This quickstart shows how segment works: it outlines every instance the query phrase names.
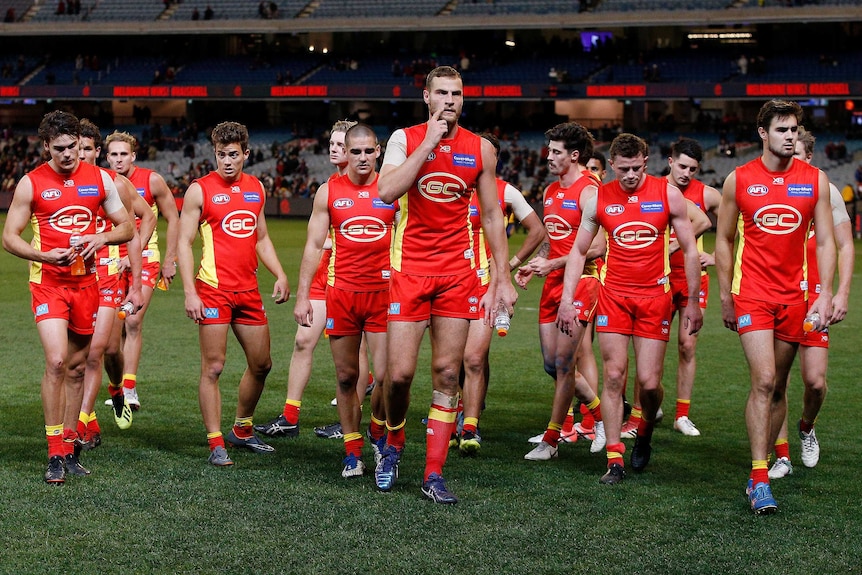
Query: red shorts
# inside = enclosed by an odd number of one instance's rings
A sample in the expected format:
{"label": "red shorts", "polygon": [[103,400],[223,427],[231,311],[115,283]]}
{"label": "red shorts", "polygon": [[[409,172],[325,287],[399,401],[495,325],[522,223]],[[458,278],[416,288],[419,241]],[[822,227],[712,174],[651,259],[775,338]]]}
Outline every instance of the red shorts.
{"label": "red shorts", "polygon": [[829,339],[828,328],[822,332],[815,331],[807,332],[803,332],[804,336],[800,345],[804,347],[817,347],[827,349],[829,348]]}
{"label": "red shorts", "polygon": [[312,280],[309,293],[309,299],[314,300],[326,300],[327,283],[328,275],[328,269],[330,261],[331,250],[324,250],[318,267]]}
{"label": "red shorts", "polygon": [[[488,290],[490,282],[482,284],[481,278],[477,278],[479,279],[477,295],[480,301],[484,297]],[[472,320],[482,320],[484,317],[484,313],[477,305],[477,309],[474,317],[470,318]]]}
{"label": "red shorts", "polygon": [[30,283],[31,299],[31,306],[36,323],[46,319],[59,318],[68,320],[68,329],[82,335],[93,335],[95,323],[99,305],[98,284],[94,283],[83,287],[70,287],[44,286],[40,284]]}
{"label": "red shorts", "polygon": [[475,272],[471,270],[461,275],[441,276],[425,276],[405,274],[392,269],[390,280],[389,313],[388,320],[413,322],[429,320],[432,315],[456,318],[475,319],[479,311],[479,282]]}
{"label": "red shorts", "polygon": [[803,301],[797,304],[784,304],[757,300],[734,295],[734,304],[737,323],[738,333],[742,334],[748,332],[762,330],[772,330],[776,339],[793,343],[801,343],[804,339],[803,324],[808,308],[807,302]]}
{"label": "red shorts", "polygon": [[227,324],[232,323],[247,325],[267,325],[267,319],[264,307],[258,290],[252,290],[239,292],[225,291],[214,288],[207,284],[198,280],[196,284],[198,295],[205,308],[205,317],[199,323],[203,325]]}
{"label": "red shorts", "polygon": [[[125,297],[125,290],[120,274],[106,275],[99,275],[98,287],[99,291],[99,307],[109,307],[116,308],[121,305]],[[103,268],[99,267],[100,273]]]}
{"label": "red shorts", "polygon": [[349,336],[358,335],[363,332],[376,333],[385,333],[387,328],[387,315],[389,300],[389,289],[369,292],[355,292],[343,290],[330,286],[326,294],[326,332],[331,336]]}
{"label": "red shorts", "polygon": [[[596,277],[581,277],[574,298],[577,320],[587,324],[592,321],[597,306],[601,284]],[[563,288],[563,274],[552,274],[546,278],[540,300],[539,324],[555,323],[558,314]]]}
{"label": "red shorts", "polygon": [[142,287],[148,287],[154,290],[158,279],[161,268],[158,261],[154,261],[152,262],[144,262],[142,265],[141,281]]}
{"label": "red shorts", "polygon": [[669,291],[656,296],[626,296],[604,288],[600,291],[595,323],[597,332],[612,333],[635,336],[664,341],[670,341],[670,325],[672,317],[672,299]]}
{"label": "red shorts", "polygon": [[[673,310],[683,310],[688,305],[688,296],[687,281],[684,273],[678,274],[672,272],[669,278],[673,300]],[[700,290],[698,295],[699,303],[701,309],[706,309],[708,300],[709,286],[709,275],[701,275],[700,282]]]}

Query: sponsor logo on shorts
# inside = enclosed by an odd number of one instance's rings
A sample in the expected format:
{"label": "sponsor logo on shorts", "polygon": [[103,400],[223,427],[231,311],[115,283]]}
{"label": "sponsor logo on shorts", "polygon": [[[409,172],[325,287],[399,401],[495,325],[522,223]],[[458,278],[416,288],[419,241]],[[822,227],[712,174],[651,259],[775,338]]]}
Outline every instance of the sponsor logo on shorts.
{"label": "sponsor logo on shorts", "polygon": [[664,211],[664,204],[661,202],[643,202],[640,207],[642,213],[660,213]]}
{"label": "sponsor logo on shorts", "polygon": [[787,184],[787,195],[790,197],[813,197],[814,193],[812,184]]}
{"label": "sponsor logo on shorts", "polygon": [[325,328],[329,330],[335,329],[334,328],[334,319],[332,318],[327,318]]}
{"label": "sponsor logo on shorts", "polygon": [[771,204],[761,208],[754,213],[753,217],[753,221],[757,228],[767,233],[777,235],[784,235],[789,234],[797,230],[803,224],[803,218],[801,213],[797,209],[792,206],[784,204]]}
{"label": "sponsor logo on shorts", "polygon": [[347,198],[340,198],[333,201],[333,208],[338,209],[347,209],[351,208],[354,204],[354,200]]}
{"label": "sponsor logo on shorts", "polygon": [[220,318],[219,317],[219,313],[218,308],[205,308],[204,313],[205,318],[212,319]]}
{"label": "sponsor logo on shorts", "polygon": [[[378,209],[383,209],[394,210],[394,205],[386,203],[382,199],[378,198],[372,198],[372,207]],[[360,192],[360,198],[362,193]]]}
{"label": "sponsor logo on shorts", "polygon": [[463,255],[464,259],[472,259],[474,256],[474,252],[472,248],[464,251]]}
{"label": "sponsor logo on shorts", "polygon": [[98,186],[92,185],[86,185],[82,186],[77,186],[77,193],[79,197],[93,197],[98,196],[99,192]]}
{"label": "sponsor logo on shorts", "polygon": [[45,190],[41,193],[41,197],[45,200],[55,200],[60,198],[62,194],[60,190],[53,188],[55,189],[51,189]]}
{"label": "sponsor logo on shorts", "polygon": [[750,327],[752,324],[752,319],[750,314],[745,314],[738,317],[737,322],[739,328]]}
{"label": "sponsor logo on shorts", "polygon": [[596,316],[596,325],[599,326],[606,327],[608,324],[608,316],[606,315],[600,315]]}
{"label": "sponsor logo on shorts", "polygon": [[468,188],[464,180],[452,174],[445,172],[433,172],[424,176],[418,181],[417,186],[419,193],[425,198],[433,202],[440,203],[447,203],[455,201],[461,198],[466,192]]}
{"label": "sponsor logo on shorts", "polygon": [[455,153],[453,156],[453,164],[456,166],[472,168],[476,167],[476,159],[474,155],[462,154]]}
{"label": "sponsor logo on shorts", "polygon": [[468,302],[471,304],[477,304],[478,302],[478,298],[475,296],[471,296],[468,298]]}
{"label": "sponsor logo on shorts", "polygon": [[754,197],[758,197],[763,196],[767,194],[769,190],[768,186],[761,184],[753,184],[748,187],[746,191],[747,194]]}
{"label": "sponsor logo on shorts", "polygon": [[243,192],[243,198],[245,202],[251,202],[258,203],[261,201],[260,194],[257,192]]}
{"label": "sponsor logo on shorts", "polygon": [[580,300],[574,300],[572,303],[572,305],[576,308],[582,308],[583,306],[583,302]]}
{"label": "sponsor logo on shorts", "polygon": [[50,311],[49,310],[48,304],[40,304],[40,305],[36,307],[35,313],[36,317],[38,317],[46,314]]}
{"label": "sponsor logo on shorts", "polygon": [[257,215],[251,211],[245,210],[237,210],[227,215],[222,221],[221,226],[222,230],[228,235],[237,238],[248,238],[256,233],[257,223]]}
{"label": "sponsor logo on shorts", "polygon": [[624,213],[625,209],[623,205],[619,204],[610,204],[605,209],[605,213],[611,216],[620,215]]}
{"label": "sponsor logo on shorts", "polygon": [[392,315],[400,315],[400,303],[390,303],[389,306],[389,314]]}
{"label": "sponsor logo on shorts", "polygon": [[578,202],[575,200],[568,199],[570,200],[564,200],[562,203],[561,207],[562,209],[573,210],[578,210]]}
{"label": "sponsor logo on shorts", "polygon": [[225,193],[220,193],[213,196],[211,202],[218,205],[229,203],[230,199],[230,195]]}
{"label": "sponsor logo on shorts", "polygon": [[478,306],[472,305],[474,306],[469,306],[469,313],[477,313],[478,309]]}

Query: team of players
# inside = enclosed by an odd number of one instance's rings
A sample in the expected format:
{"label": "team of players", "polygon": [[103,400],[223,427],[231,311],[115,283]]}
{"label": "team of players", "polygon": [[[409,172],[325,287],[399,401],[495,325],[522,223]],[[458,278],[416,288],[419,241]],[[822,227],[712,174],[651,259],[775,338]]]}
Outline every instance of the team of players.
{"label": "team of players", "polygon": [[[725,324],[738,332],[753,376],[746,416],[752,448],[752,470],[746,491],[756,514],[775,510],[766,468],[766,450],[776,442],[786,408],[783,391],[809,307],[822,318],[816,334],[845,315],[849,277],[844,266],[834,315],[830,283],[817,284],[819,297],[808,298],[805,243],[812,219],[816,225],[816,261],[824,278],[832,276],[836,256],[827,180],[822,172],[792,160],[800,115],[796,104],[772,101],[763,106],[758,123],[764,155],[730,174],[722,194],[693,180],[703,151],[688,139],[674,145],[666,180],[646,175],[646,142],[628,133],[616,137],[609,150],[616,181],[604,185],[589,175],[588,162],[593,162],[592,136],[578,124],[566,123],[548,131],[550,167],[559,180],[545,190],[545,227],[549,233],[537,256],[518,269],[518,283],[524,288],[532,275],[546,276],[540,326],[545,368],[557,383],[551,420],[539,444],[526,458],[540,461],[555,456],[566,411],[576,395],[593,420],[581,432],[594,438],[592,451],[607,450],[608,467],[600,482],[614,485],[625,478],[621,437],[629,339],[634,342],[637,404],[641,414],[630,464],[638,472],[650,463],[652,430],[663,398],[662,365],[674,311],[680,311],[678,396],[674,428],[688,436],[700,433],[687,416],[694,371],[694,346],[708,295],[704,268],[714,261],[695,240],[711,224],[705,214],[719,210],[715,260]],[[459,73],[443,66],[429,74],[424,92],[429,121],[392,134],[379,177],[374,168],[380,149],[372,129],[357,124],[346,132],[347,173],[330,179],[316,198],[303,258],[295,318],[307,328],[316,322],[308,295],[328,237],[333,245],[327,270],[326,319],[338,379],[337,396],[345,447],[343,477],[363,475],[360,401],[366,389],[359,365],[361,336],[366,335],[376,370],[382,371],[384,401],[374,401],[368,435],[376,456],[375,483],[384,492],[395,487],[405,443],[404,425],[421,339],[430,327],[433,394],[427,427],[423,493],[437,503],[458,502],[443,478],[443,468],[458,414],[459,378],[471,323],[484,318],[484,327],[499,309],[511,315],[517,298],[508,273],[522,258],[508,259],[501,205],[504,200],[494,174],[496,155],[492,143],[458,126],[464,94]],[[287,281],[266,230],[261,182],[241,172],[248,151],[245,127],[226,121],[212,132],[218,170],[194,183],[186,196],[176,252],[185,290],[187,315],[200,325],[201,360],[200,402],[214,465],[231,465],[224,442],[263,453],[274,449],[253,435],[252,416],[271,365],[267,322],[257,287],[257,258],[277,277],[272,297],[280,304],[290,295]],[[81,362],[93,330],[79,301],[96,276],[92,266],[82,280],[68,275],[74,251],[64,234],[83,233],[85,259],[103,244],[128,241],[132,206],[121,175],[90,173],[70,159],[80,133],[56,113],[39,130],[52,162],[21,180],[3,234],[4,248],[33,263],[31,282],[36,320],[47,356],[43,392],[50,461],[45,481],[61,483],[65,473],[85,474],[73,446],[86,436],[92,403],[79,413],[84,425],[68,426],[81,386]],[[223,439],[218,378],[224,365],[227,328],[231,326],[247,356],[233,429]],[[602,393],[578,371],[581,343],[594,320],[604,366]],[[813,424],[825,391],[825,378],[808,377],[800,435],[809,453],[817,445]],[[471,196],[492,258],[480,268],[469,221]],[[783,241],[786,277],[765,277],[767,243]],[[478,414],[464,421],[460,444],[478,446]],[[97,235],[91,212],[100,202],[115,228]],[[200,271],[194,276],[191,246],[199,232],[204,245]],[[117,422],[131,421],[128,392],[115,405]],[[135,281],[126,298],[138,310],[147,303]],[[35,238],[32,248],[20,236],[32,214]],[[741,237],[734,267],[732,249],[738,229]],[[149,241],[149,222],[137,241]],[[61,193],[60,185],[77,190],[77,196]],[[119,288],[110,303],[123,301]],[[57,230],[59,220],[75,228]],[[123,162],[111,163],[122,174]]]}

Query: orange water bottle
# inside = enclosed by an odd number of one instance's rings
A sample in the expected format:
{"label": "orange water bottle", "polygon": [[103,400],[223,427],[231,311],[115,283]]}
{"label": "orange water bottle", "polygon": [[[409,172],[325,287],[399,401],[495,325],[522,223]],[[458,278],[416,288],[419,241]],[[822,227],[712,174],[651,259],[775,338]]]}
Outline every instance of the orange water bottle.
{"label": "orange water bottle", "polygon": [[807,315],[803,323],[803,331],[807,333],[818,330],[821,325],[821,318],[819,312],[814,312]]}
{"label": "orange water bottle", "polygon": [[71,275],[76,276],[86,275],[86,265],[82,253],[84,247],[81,241],[82,237],[80,233],[73,233],[70,237],[70,247],[75,248],[75,255],[70,267]]}
{"label": "orange water bottle", "polygon": [[127,316],[133,313],[134,309],[134,304],[131,302],[125,302],[118,310],[117,315],[120,320],[124,320]]}

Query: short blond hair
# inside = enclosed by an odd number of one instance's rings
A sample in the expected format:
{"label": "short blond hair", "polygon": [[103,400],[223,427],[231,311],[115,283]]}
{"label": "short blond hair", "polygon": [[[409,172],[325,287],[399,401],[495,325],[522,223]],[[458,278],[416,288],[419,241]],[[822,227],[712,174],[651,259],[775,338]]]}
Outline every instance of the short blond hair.
{"label": "short blond hair", "polygon": [[127,143],[132,151],[136,150],[137,142],[136,138],[127,132],[113,131],[105,140],[105,147],[108,148],[110,143],[117,141]]}

